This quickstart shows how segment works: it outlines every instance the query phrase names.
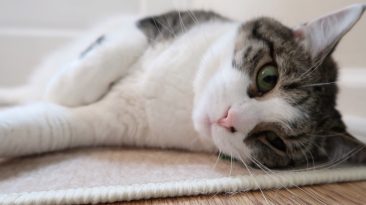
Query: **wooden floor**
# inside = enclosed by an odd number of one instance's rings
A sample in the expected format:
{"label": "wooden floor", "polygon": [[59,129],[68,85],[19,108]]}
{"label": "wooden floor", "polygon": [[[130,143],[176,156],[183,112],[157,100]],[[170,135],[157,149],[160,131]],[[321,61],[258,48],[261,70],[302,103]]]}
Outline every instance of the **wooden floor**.
{"label": "wooden floor", "polygon": [[179,204],[177,205],[204,204],[217,205],[240,204],[246,205],[255,204],[281,204],[279,205],[288,204],[307,204],[311,205],[316,204],[328,204],[332,205],[334,204],[347,205],[349,204],[366,205],[366,180],[365,182],[343,183],[324,185],[303,187],[301,188],[294,188],[286,190],[275,190],[262,192],[257,191],[235,194],[228,194],[207,196],[185,197],[162,199],[157,199],[141,201],[137,201],[126,203],[113,203],[107,205],[155,205],[159,204],[168,205]]}

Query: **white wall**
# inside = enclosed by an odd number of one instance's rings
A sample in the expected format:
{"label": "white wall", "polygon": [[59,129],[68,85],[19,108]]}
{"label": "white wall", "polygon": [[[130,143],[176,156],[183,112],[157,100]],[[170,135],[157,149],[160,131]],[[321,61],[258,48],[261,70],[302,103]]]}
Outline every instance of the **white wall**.
{"label": "white wall", "polygon": [[[320,1],[314,0],[263,0],[259,1],[253,0],[0,0],[0,85],[12,85],[21,83],[41,59],[45,55],[52,50],[56,49],[78,35],[95,22],[108,17],[123,14],[150,14],[172,9],[202,8],[215,10],[233,18],[244,20],[252,17],[266,15],[275,17],[287,24],[295,26],[299,23],[355,2],[366,2],[366,1],[344,0],[324,0]],[[346,37],[339,46],[336,52],[336,57],[344,67],[366,67],[366,15],[355,28]]]}

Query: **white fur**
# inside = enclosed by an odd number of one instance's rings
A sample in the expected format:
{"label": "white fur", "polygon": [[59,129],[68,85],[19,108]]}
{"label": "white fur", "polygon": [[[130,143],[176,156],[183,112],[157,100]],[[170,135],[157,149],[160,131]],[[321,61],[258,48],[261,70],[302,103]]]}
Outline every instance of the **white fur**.
{"label": "white fur", "polygon": [[[142,32],[136,28],[134,19],[120,19],[106,28],[105,40],[83,58],[79,58],[79,53],[89,45],[84,41],[73,45],[49,57],[26,86],[10,91],[0,91],[0,99],[4,102],[20,102],[29,104],[5,109],[0,112],[0,157],[21,155],[58,150],[73,147],[100,145],[114,145],[145,146],[167,148],[177,148],[213,152],[219,150],[230,155],[247,160],[250,150],[243,142],[248,133],[260,122],[273,122],[286,123],[301,117],[301,112],[290,105],[284,100],[275,95],[259,100],[247,97],[247,89],[251,83],[248,74],[233,67],[231,63],[233,57],[234,43],[239,23],[219,22],[204,23],[171,40],[164,41],[153,46],[149,46]],[[232,133],[216,123],[229,108],[235,119],[234,126],[239,131]],[[101,29],[91,35],[90,42],[102,34]]]}
{"label": "white fur", "polygon": [[[134,19],[128,19],[118,24],[121,28],[105,35],[104,41],[89,52],[84,57],[74,60],[61,69],[51,80],[47,87],[45,96],[47,100],[60,104],[71,106],[78,106],[94,102],[106,93],[111,83],[126,75],[129,70],[132,66],[139,58],[148,45],[147,40],[140,30],[136,27]],[[101,69],[105,69],[104,73]]]}
{"label": "white fur", "polygon": [[[198,26],[173,41],[168,41],[152,47],[146,47],[147,38],[141,39],[142,33],[136,28],[126,26],[127,31],[113,30],[106,34],[106,39],[113,39],[112,43],[105,42],[81,59],[78,59],[79,52],[85,49],[85,44],[75,45],[53,56],[55,63],[51,58],[47,60],[46,65],[52,65],[48,71],[42,64],[41,70],[24,90],[34,92],[29,99],[21,99],[22,102],[41,101],[22,106],[8,108],[2,111],[0,121],[0,136],[2,142],[0,146],[0,156],[13,156],[57,150],[72,147],[99,145],[125,145],[179,148],[194,150],[215,151],[216,149],[212,142],[201,140],[193,127],[191,116],[194,95],[192,83],[203,55],[208,52],[208,48],[222,36],[229,31],[235,31],[238,24],[213,22]],[[75,58],[71,64],[67,62],[60,62],[63,53],[70,55],[72,51]],[[111,89],[107,87],[112,83],[116,83]],[[59,71],[54,68],[58,62]],[[127,21],[129,26],[135,21]],[[50,76],[50,70],[56,71]],[[47,79],[38,79],[42,75]],[[140,55],[135,54],[144,50]],[[128,43],[135,43],[135,46]]]}

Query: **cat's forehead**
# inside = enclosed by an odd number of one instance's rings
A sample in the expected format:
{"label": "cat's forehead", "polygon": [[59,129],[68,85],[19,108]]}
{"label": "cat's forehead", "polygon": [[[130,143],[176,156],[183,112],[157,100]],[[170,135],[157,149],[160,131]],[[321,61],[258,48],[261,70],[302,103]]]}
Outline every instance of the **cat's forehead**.
{"label": "cat's forehead", "polygon": [[[267,41],[267,43],[270,43],[275,44],[275,43],[288,40],[293,39],[294,35],[293,30],[276,20],[268,17],[262,17],[247,22],[241,23],[243,24],[239,27],[238,34],[238,40],[242,37],[246,37],[250,40],[256,40]],[[238,44],[239,42],[240,41],[237,41]]]}
{"label": "cat's forehead", "polygon": [[244,23],[239,27],[235,41],[235,46],[233,58],[233,64],[235,68],[241,69],[245,69],[250,76],[254,72],[254,68],[258,67],[258,65],[263,64],[274,61],[274,55],[284,51],[285,50],[291,50],[288,43],[284,44],[284,42],[293,41],[293,33],[291,29],[283,25],[274,19],[263,17]]}

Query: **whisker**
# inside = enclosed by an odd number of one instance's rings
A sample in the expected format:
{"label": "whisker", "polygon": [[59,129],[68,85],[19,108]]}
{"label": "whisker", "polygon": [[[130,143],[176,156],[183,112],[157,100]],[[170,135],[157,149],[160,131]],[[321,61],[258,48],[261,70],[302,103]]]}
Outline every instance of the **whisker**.
{"label": "whisker", "polygon": [[[305,152],[309,153],[309,154],[312,159],[312,167],[316,166],[315,165],[315,160],[313,155],[311,151],[311,150],[308,149],[307,151],[305,148]],[[314,143],[310,142],[308,143],[312,146],[314,146]],[[305,146],[304,143],[303,145]],[[310,149],[312,149],[311,147]]]}
{"label": "whisker", "polygon": [[233,164],[233,160],[232,153],[230,153],[230,169],[229,176],[231,176],[232,172]]}
{"label": "whisker", "polygon": [[199,24],[200,23],[196,16],[195,16],[194,12],[193,12],[189,9],[188,8],[188,13],[192,19],[196,24]]}
{"label": "whisker", "polygon": [[318,86],[329,85],[336,84],[336,82],[327,82],[323,83],[316,83],[307,85],[299,86],[303,88],[308,87],[313,87]]}
{"label": "whisker", "polygon": [[344,134],[348,134],[346,132],[336,133],[331,133],[331,132],[325,135],[317,134],[311,134],[312,136],[321,137],[329,137],[340,136],[344,136]]}
{"label": "whisker", "polygon": [[235,150],[237,155],[238,156],[240,161],[243,163],[250,175],[253,179],[257,187],[260,191],[263,197],[266,202],[266,204],[270,204],[263,191],[259,185],[257,181],[247,165],[242,158],[238,151]]}
{"label": "whisker", "polygon": [[307,151],[304,152],[305,149],[306,151],[306,146],[305,146],[299,141],[298,143],[300,144],[299,148],[303,155],[304,155],[306,161],[306,165],[308,169],[309,167],[309,163],[308,158],[306,152]]}
{"label": "whisker", "polygon": [[[275,179],[277,178],[273,175],[276,173],[273,172],[271,172],[273,171],[269,169],[259,162],[257,163],[258,162],[251,160],[253,159],[250,159],[254,164],[266,174],[270,177],[274,179]],[[283,188],[289,192],[290,193],[296,195],[296,194],[289,189],[284,185],[281,183],[280,183],[282,187]],[[279,190],[279,188],[275,189],[278,190]],[[268,169],[268,171],[265,170]]]}
{"label": "whisker", "polygon": [[313,66],[312,66],[298,78],[296,79],[301,80],[302,80],[307,77],[311,75],[312,73],[320,67],[325,59],[333,49],[342,37],[343,36],[340,36],[331,43],[327,48],[323,50],[320,58],[315,61]]}
{"label": "whisker", "polygon": [[[222,152],[219,148],[219,152],[214,165],[212,168],[214,170],[216,167],[219,161],[222,154]],[[219,192],[217,192],[213,194],[210,198],[212,198],[218,195]]]}
{"label": "whisker", "polygon": [[182,32],[185,32],[187,30],[184,24],[181,14],[181,13],[178,9],[179,22],[180,20],[181,28]]}
{"label": "whisker", "polygon": [[[269,172],[273,174],[277,173],[267,167],[261,163],[254,157],[249,159],[262,170],[271,177],[274,178],[276,177],[274,176],[273,176],[270,174],[267,173]],[[307,191],[300,187],[292,183],[291,184],[292,186],[296,188],[297,188],[303,192],[307,195],[314,199],[323,204],[327,204],[324,202],[319,199],[313,197],[312,193],[307,192]],[[294,195],[298,196],[298,195],[289,189],[282,183],[280,183],[282,187],[283,188],[287,190],[290,193]],[[267,171],[267,172],[265,171],[266,169]]]}
{"label": "whisker", "polygon": [[354,155],[361,151],[366,147],[362,146],[359,146],[359,148],[357,149],[352,149],[354,150],[353,152],[348,155],[350,156],[345,157],[341,160],[339,162],[335,163],[332,165],[326,168],[332,168],[338,166],[340,164],[341,164],[347,160]]}
{"label": "whisker", "polygon": [[[296,172],[299,172],[312,170],[327,169],[334,167],[340,164],[347,160],[355,154],[360,151],[365,147],[361,146],[360,145],[359,149],[355,148],[348,152],[340,158],[336,159],[332,160],[334,161],[330,161],[323,163],[319,164],[311,168],[298,169],[294,169],[290,171]],[[335,166],[333,166],[334,164]]]}
{"label": "whisker", "polygon": [[211,168],[214,169],[215,169],[220,159],[222,153],[220,149],[219,148],[219,152],[216,160],[213,167]]}
{"label": "whisker", "polygon": [[306,77],[313,73],[314,71],[318,69],[323,62],[324,60],[328,55],[334,47],[336,44],[337,43],[333,43],[332,45],[326,48],[323,52],[324,54],[320,57],[322,58],[319,58],[309,70],[302,75],[301,75],[299,79],[301,80]]}

